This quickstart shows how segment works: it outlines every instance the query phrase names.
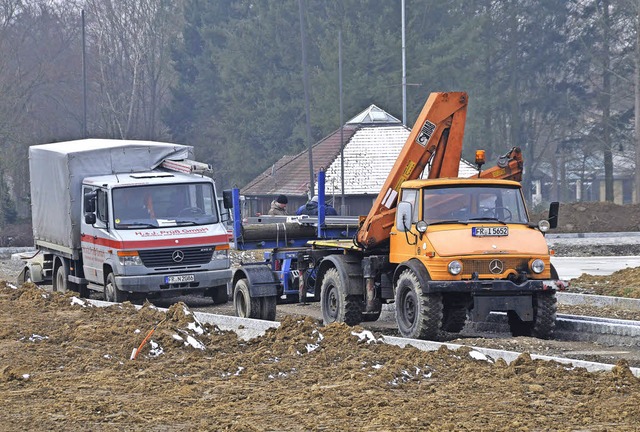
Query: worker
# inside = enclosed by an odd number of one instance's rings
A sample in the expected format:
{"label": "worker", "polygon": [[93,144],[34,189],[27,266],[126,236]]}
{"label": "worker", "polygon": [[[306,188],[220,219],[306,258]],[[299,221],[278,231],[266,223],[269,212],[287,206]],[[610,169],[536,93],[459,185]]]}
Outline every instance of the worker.
{"label": "worker", "polygon": [[[318,215],[318,197],[314,196],[310,201],[303,205],[299,207],[296,213],[298,215]],[[325,202],[325,216],[334,216],[338,214],[335,208],[329,204]]]}
{"label": "worker", "polygon": [[123,188],[117,196],[116,200],[116,219],[130,220],[131,219],[144,219],[153,218],[150,214],[152,210],[150,194],[142,192],[139,188]]}
{"label": "worker", "polygon": [[287,215],[287,206],[288,200],[286,196],[281,194],[276,199],[271,202],[271,206],[268,215],[274,216]]}

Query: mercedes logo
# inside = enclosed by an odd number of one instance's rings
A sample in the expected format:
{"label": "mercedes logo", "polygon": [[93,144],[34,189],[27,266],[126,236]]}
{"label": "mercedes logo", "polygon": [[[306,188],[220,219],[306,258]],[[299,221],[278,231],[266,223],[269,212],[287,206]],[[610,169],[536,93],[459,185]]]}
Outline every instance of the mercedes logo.
{"label": "mercedes logo", "polygon": [[173,261],[177,263],[182,262],[184,258],[184,252],[180,250],[177,250],[173,252],[172,257]]}
{"label": "mercedes logo", "polygon": [[501,274],[504,270],[502,261],[498,260],[499,259],[495,259],[490,262],[489,266],[489,270],[494,274]]}

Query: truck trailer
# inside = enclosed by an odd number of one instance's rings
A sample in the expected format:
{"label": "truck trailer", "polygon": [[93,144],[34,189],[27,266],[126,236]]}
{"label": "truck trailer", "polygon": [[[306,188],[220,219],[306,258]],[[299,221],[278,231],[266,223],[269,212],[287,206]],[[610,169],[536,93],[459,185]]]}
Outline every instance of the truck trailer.
{"label": "truck trailer", "polygon": [[30,146],[29,151],[30,184],[33,233],[37,255],[27,261],[18,282],[51,283],[55,291],[74,290],[85,296],[92,290],[103,292],[106,301],[119,302],[132,298],[200,293],[211,297],[216,304],[228,301],[227,282],[232,274],[230,268],[228,233],[222,221],[213,179],[206,175],[212,171],[210,166],[193,160],[193,146],[146,141],[95,139],[80,140]]}

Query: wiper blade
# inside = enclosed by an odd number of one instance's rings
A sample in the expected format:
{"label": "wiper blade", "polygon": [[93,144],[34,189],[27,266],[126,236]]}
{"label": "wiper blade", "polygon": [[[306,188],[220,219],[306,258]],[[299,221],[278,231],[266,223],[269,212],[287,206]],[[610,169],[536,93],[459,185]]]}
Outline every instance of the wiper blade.
{"label": "wiper blade", "polygon": [[504,221],[500,220],[496,218],[488,217],[479,217],[477,218],[470,218],[469,221],[495,221],[501,224],[506,225],[508,224]]}
{"label": "wiper blade", "polygon": [[190,220],[178,220],[174,222],[178,225],[198,225],[198,223],[194,221]]}
{"label": "wiper blade", "polygon": [[140,227],[153,228],[157,228],[158,226],[154,224],[141,222],[132,222],[128,223],[120,223],[119,226],[124,227]]}
{"label": "wiper blade", "polygon": [[470,222],[462,220],[457,220],[451,219],[453,220],[444,220],[428,223],[428,225],[450,224],[462,224],[466,225]]}

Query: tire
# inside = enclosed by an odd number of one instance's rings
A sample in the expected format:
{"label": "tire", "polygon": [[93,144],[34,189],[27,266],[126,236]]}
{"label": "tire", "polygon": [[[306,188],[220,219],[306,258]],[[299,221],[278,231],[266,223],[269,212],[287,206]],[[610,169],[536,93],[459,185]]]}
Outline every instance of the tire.
{"label": "tire", "polygon": [[522,321],[515,311],[507,311],[508,321],[512,336],[516,337],[521,336],[531,336],[542,339],[549,339],[552,335],[554,329],[556,320],[557,304],[555,293],[547,292],[540,292],[535,295],[533,300],[534,314],[534,320],[530,322]]}
{"label": "tire", "polygon": [[260,319],[265,320],[271,321],[275,321],[276,316],[276,312],[277,296],[270,296],[268,297],[263,297],[259,298],[260,302]]}
{"label": "tire", "polygon": [[553,264],[550,264],[551,280],[559,280],[559,276],[556,269],[555,268]]}
{"label": "tire", "polygon": [[108,273],[106,284],[104,288],[104,296],[106,301],[115,303],[119,303],[123,302],[127,300],[128,296],[126,292],[120,290],[117,286],[115,281],[115,277],[113,273]]}
{"label": "tire", "polygon": [[396,294],[395,298],[396,306],[396,320],[399,332],[403,337],[421,339],[436,339],[442,326],[443,314],[443,307],[442,296],[439,294],[423,294],[418,278],[412,270],[406,269],[400,275],[396,284]]}
{"label": "tire", "polygon": [[238,280],[234,286],[233,301],[236,316],[243,318],[247,318],[260,319],[261,313],[261,305],[260,298],[252,298],[250,295],[249,287],[247,279],[243,278]]}
{"label": "tire", "polygon": [[217,286],[210,289],[211,297],[214,304],[223,304],[228,302],[228,298],[227,289],[226,285],[219,285],[221,286]]}
{"label": "tire", "polygon": [[452,306],[443,308],[443,320],[442,329],[447,332],[455,333],[459,333],[464,327],[467,319],[467,308],[464,306]]}
{"label": "tire", "polygon": [[336,268],[329,268],[322,279],[320,298],[321,308],[324,324],[327,325],[336,322],[342,322],[350,326],[358,325],[362,320],[362,299],[357,298],[357,296],[347,296],[346,289],[343,285]]}
{"label": "tire", "polygon": [[55,278],[53,282],[53,290],[58,292],[65,293],[69,290],[68,277],[68,272],[63,261],[59,266],[56,271]]}
{"label": "tire", "polygon": [[532,335],[537,338],[544,339],[549,339],[552,335],[553,331],[555,327],[557,310],[557,300],[554,292],[540,292],[535,297],[535,304],[534,308],[535,312],[535,319],[532,331]]}

